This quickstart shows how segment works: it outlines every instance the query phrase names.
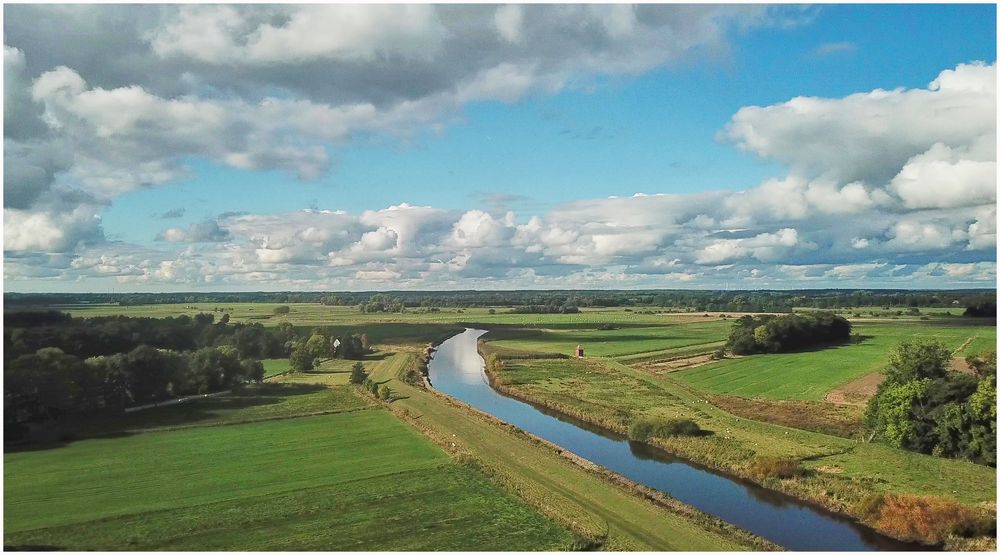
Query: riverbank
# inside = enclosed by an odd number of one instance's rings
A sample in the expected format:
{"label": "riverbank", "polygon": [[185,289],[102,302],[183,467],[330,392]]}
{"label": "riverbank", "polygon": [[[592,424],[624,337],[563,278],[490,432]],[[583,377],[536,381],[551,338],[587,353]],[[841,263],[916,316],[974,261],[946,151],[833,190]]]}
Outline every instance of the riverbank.
{"label": "riverbank", "polygon": [[388,383],[396,397],[389,407],[398,415],[457,458],[474,460],[510,490],[545,514],[589,541],[589,547],[610,550],[701,551],[731,551],[776,549],[772,544],[654,492],[644,495],[639,487],[632,489],[595,467],[588,468],[568,459],[559,449],[437,392],[406,383],[404,376],[417,359],[418,351],[393,354],[372,370],[372,379]]}
{"label": "riverbank", "polygon": [[[872,517],[870,504],[884,493],[928,496],[927,487],[921,487],[923,477],[940,482],[929,494],[939,497],[942,489],[966,494],[963,505],[986,521],[995,520],[995,505],[984,507],[973,498],[976,483],[995,483],[995,470],[957,461],[945,460],[749,420],[726,413],[677,384],[609,360],[589,359],[560,361],[514,360],[500,368],[488,368],[487,375],[494,388],[506,395],[550,409],[625,436],[632,419],[641,414],[691,418],[713,433],[710,437],[654,439],[652,445],[695,462],[864,522],[885,535],[908,541],[917,540],[933,544],[946,540],[948,548],[989,547],[991,539],[981,535],[973,540],[917,527],[881,526],[886,520]],[[797,467],[796,475],[785,478],[762,476],[755,472],[755,461],[777,454],[791,458]],[[868,466],[856,468],[860,460]]]}

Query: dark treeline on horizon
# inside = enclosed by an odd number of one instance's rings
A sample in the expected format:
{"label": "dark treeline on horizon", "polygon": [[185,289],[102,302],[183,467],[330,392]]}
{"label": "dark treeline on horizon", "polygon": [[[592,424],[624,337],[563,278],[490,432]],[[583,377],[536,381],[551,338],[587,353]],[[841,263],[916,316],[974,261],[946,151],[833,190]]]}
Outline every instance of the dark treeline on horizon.
{"label": "dark treeline on horizon", "polygon": [[952,307],[958,309],[976,305],[996,303],[996,291],[989,289],[938,290],[852,289],[816,289],[812,290],[753,290],[733,291],[711,290],[614,290],[408,291],[368,292],[192,292],[170,293],[4,293],[4,302],[9,307],[50,306],[77,304],[116,304],[125,306],[146,304],[271,302],[276,303],[318,303],[335,306],[359,306],[371,302],[373,298],[390,298],[401,303],[404,308],[436,307],[447,308],[545,306],[597,307],[642,306],[666,308],[688,308],[700,311],[786,312],[795,307],[818,308],[865,307]]}

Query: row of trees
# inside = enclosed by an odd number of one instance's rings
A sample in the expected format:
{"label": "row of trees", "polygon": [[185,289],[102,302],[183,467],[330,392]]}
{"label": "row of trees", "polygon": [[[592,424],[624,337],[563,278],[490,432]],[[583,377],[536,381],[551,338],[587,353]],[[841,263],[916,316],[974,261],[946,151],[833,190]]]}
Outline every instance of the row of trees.
{"label": "row of trees", "polygon": [[995,467],[997,450],[996,439],[996,350],[966,359],[975,374],[971,375],[949,371],[952,355],[949,349],[938,341],[925,342],[904,342],[893,351],[885,372],[886,377],[866,409],[865,424],[871,438],[901,448],[951,458],[961,458]]}
{"label": "row of trees", "polygon": [[416,291],[374,292],[289,292],[197,293],[35,294],[4,293],[6,306],[50,306],[62,304],[108,303],[126,305],[170,303],[234,303],[257,302],[282,303],[317,303],[342,306],[359,306],[375,302],[378,297],[387,297],[407,308],[428,307],[506,307],[555,304],[582,307],[648,306],[706,311],[737,312],[790,312],[792,307],[831,308],[860,307],[904,308],[913,307],[946,307],[959,309],[985,302],[996,302],[995,290],[843,290],[829,289],[801,291],[736,290],[732,291],[658,290],[636,291],[580,290],[546,291],[456,291],[438,292]]}
{"label": "row of trees", "polygon": [[273,328],[265,328],[260,323],[244,324],[232,324],[225,313],[216,324],[214,314],[204,313],[192,317],[186,316],[159,318],[116,316],[92,318],[75,318],[59,312],[17,312],[4,315],[4,364],[18,357],[49,347],[59,348],[65,353],[81,358],[128,352],[142,345],[177,351],[189,351],[212,346],[233,346],[242,358],[281,358],[289,355],[291,343],[296,337],[296,331],[290,323],[284,322]]}
{"label": "row of trees", "polygon": [[177,396],[215,392],[237,387],[249,381],[260,382],[265,374],[260,360],[241,357],[233,346],[207,347],[188,352],[180,352],[141,345],[130,351],[82,359],[55,347],[42,348],[34,353],[20,356],[4,366],[5,428],[10,437],[17,437],[27,422],[39,422],[72,415],[87,415],[97,413],[120,413],[128,406],[157,402]]}
{"label": "row of trees", "polygon": [[510,312],[516,314],[573,314],[581,312],[577,306],[570,304],[559,304],[554,302],[550,304],[538,305],[527,305],[514,307]]}
{"label": "row of trees", "polygon": [[383,312],[397,313],[405,311],[405,304],[400,298],[379,294],[371,296],[370,300],[359,305],[359,311],[368,313]]}
{"label": "row of trees", "polygon": [[735,321],[724,349],[739,355],[768,352],[772,353],[805,349],[821,345],[837,344],[849,341],[851,336],[851,323],[844,317],[827,312],[789,314],[778,316],[768,315],[754,316],[746,315]]}

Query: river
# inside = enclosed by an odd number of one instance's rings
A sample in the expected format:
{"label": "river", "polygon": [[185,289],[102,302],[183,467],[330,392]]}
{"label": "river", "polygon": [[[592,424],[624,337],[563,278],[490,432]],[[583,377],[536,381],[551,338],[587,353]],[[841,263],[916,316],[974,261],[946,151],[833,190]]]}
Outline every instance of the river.
{"label": "river", "polygon": [[854,521],[792,497],[675,457],[664,451],[623,437],[603,429],[498,393],[490,386],[485,374],[484,362],[477,349],[477,340],[487,331],[467,329],[439,345],[429,365],[429,378],[436,389],[634,481],[665,493],[685,503],[791,550],[820,551],[914,550],[922,547],[886,537]]}

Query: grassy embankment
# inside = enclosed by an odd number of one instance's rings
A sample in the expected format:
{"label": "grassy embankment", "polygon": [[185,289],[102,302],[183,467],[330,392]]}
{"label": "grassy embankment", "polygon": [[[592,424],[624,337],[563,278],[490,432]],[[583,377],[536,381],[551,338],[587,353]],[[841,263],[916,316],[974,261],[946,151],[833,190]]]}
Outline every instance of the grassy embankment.
{"label": "grassy embankment", "polygon": [[[471,458],[524,499],[603,549],[624,550],[734,550],[767,548],[768,544],[696,510],[612,476],[582,462],[574,463],[560,450],[447,397],[406,383],[401,378],[416,359],[416,352],[403,352],[392,356],[375,368],[373,379],[389,384],[394,393],[393,410],[459,458]],[[656,497],[656,504],[643,496]]]}
{"label": "grassy embankment", "polygon": [[124,420],[77,430],[81,435],[111,433],[108,437],[85,439],[51,449],[4,454],[4,547],[26,546],[78,550],[496,550],[567,549],[580,541],[468,464],[456,464],[444,451],[344,385],[346,373],[334,364],[316,374],[300,374],[229,397],[220,397],[130,414]]}
{"label": "grassy embankment", "polygon": [[[704,437],[677,437],[656,439],[653,443],[689,459],[744,477],[847,514],[862,516],[865,501],[882,492],[952,497],[989,515],[995,508],[996,470],[970,463],[927,456],[823,434],[736,417],[706,402],[691,390],[667,377],[638,370],[609,359],[524,359],[507,361],[494,380],[507,392],[625,434],[630,424],[640,417],[664,420],[690,418],[712,434]],[[793,460],[800,471],[786,480],[758,475],[759,463],[771,459]]]}

